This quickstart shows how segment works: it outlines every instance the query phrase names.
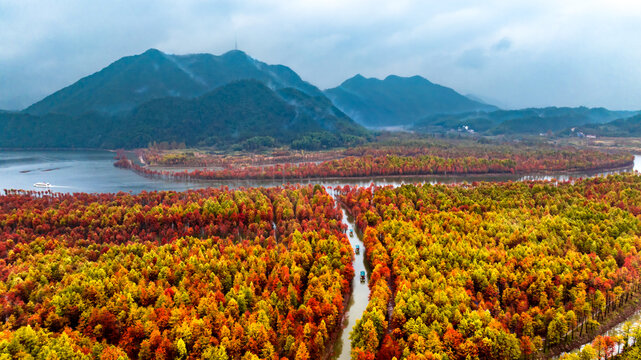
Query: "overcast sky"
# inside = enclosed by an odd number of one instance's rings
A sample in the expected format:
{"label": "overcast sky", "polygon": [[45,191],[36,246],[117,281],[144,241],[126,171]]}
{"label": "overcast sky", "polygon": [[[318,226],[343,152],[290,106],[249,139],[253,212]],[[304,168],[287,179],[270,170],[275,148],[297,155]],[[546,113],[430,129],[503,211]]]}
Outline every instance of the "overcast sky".
{"label": "overcast sky", "polygon": [[339,85],[342,81],[358,73],[368,77],[382,78],[390,74],[408,76],[417,74],[466,94],[473,94],[502,107],[515,108],[534,106],[602,106],[614,109],[641,109],[641,2],[617,0],[597,1],[585,0],[487,1],[365,0],[249,0],[209,1],[187,0],[176,1],[158,0],[58,0],[54,1],[0,0],[0,109],[20,109],[65,86],[104,67],[123,56],[140,53],[151,47],[175,54],[205,52],[220,54],[232,49],[236,37],[240,49],[261,61],[288,65],[302,77],[323,89]]}

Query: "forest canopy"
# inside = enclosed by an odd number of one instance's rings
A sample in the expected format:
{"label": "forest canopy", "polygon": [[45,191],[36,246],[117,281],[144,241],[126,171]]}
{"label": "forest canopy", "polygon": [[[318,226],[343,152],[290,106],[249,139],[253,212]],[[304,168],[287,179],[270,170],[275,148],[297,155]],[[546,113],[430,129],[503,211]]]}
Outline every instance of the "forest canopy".
{"label": "forest canopy", "polygon": [[[340,207],[321,185],[252,189],[207,189],[182,192],[143,192],[139,194],[64,194],[10,191],[0,198],[0,313],[4,321],[0,330],[0,354],[15,358],[32,358],[173,359],[319,359],[329,354],[341,328],[353,276],[353,250],[344,232]],[[370,292],[368,307],[351,331],[352,359],[509,359],[532,358],[542,351],[558,348],[580,336],[596,337],[599,324],[640,294],[641,177],[632,173],[563,182],[539,181],[445,185],[404,185],[400,187],[342,187],[337,200],[351,213],[363,234]]]}
{"label": "forest canopy", "polygon": [[326,353],[331,337],[342,325],[345,301],[353,275],[351,248],[342,228],[341,213],[323,187],[309,187],[238,190],[214,189],[183,192],[144,192],[140,194],[87,194],[34,196],[11,192],[0,198],[0,312],[4,321],[0,333],[0,353],[15,358],[34,358],[171,359],[176,358],[205,359],[315,359]]}
{"label": "forest canopy", "polygon": [[518,359],[567,342],[577,335],[594,331],[609,312],[627,302],[639,289],[641,226],[639,199],[641,192],[641,177],[634,175],[616,175],[562,183],[545,182],[481,183],[457,185],[406,185],[399,187],[342,188],[342,200],[351,211],[363,232],[367,258],[373,271],[369,283],[372,295],[367,310],[355,327],[352,342],[354,359],[467,359]]}

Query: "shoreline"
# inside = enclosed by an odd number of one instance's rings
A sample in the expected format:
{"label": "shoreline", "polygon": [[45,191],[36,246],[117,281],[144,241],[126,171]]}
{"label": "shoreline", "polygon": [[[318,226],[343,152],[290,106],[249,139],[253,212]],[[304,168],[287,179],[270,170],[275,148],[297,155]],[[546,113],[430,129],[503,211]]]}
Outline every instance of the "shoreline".
{"label": "shoreline", "polygon": [[[549,176],[566,175],[570,176],[577,175],[592,177],[604,172],[621,172],[633,170],[634,159],[625,165],[612,167],[608,166],[585,169],[546,170],[533,172],[520,171],[516,172],[457,173],[449,174],[445,173],[433,174],[402,174],[382,175],[348,176],[312,177],[296,178],[279,177],[267,178],[257,177],[241,178],[209,179],[157,174],[146,174],[133,168],[124,168],[146,178],[160,178],[182,183],[193,182],[200,182],[219,183],[232,181],[241,182],[260,182],[271,183],[279,181],[294,184],[300,181],[308,183],[313,182],[351,180],[355,181],[389,179],[393,180],[431,178],[436,180],[441,179],[474,178],[485,178],[492,179],[502,177]],[[66,151],[70,152],[81,151],[89,151],[115,153],[119,150],[113,149],[81,148],[0,148],[0,151]],[[161,166],[148,164],[142,161],[140,167],[152,171],[172,171],[171,168],[180,168],[180,166]],[[207,170],[207,168],[187,168],[181,171]],[[281,165],[281,163],[260,165],[263,167]],[[132,152],[140,149],[129,149],[124,152]],[[138,161],[143,159],[139,156]],[[134,160],[129,159],[133,164]],[[511,178],[504,181],[511,181]]]}
{"label": "shoreline", "polygon": [[[329,346],[327,357],[322,360],[335,360],[341,358],[343,347],[348,346],[351,359],[351,340],[348,335],[349,340],[347,344],[341,342],[342,336],[346,330],[350,336],[354,328],[349,326],[349,309],[357,303],[352,303],[353,297],[356,290],[353,284],[358,275],[355,269],[354,277],[350,285],[349,297],[345,301],[345,311],[341,319],[342,327],[336,331],[334,342]],[[341,221],[347,225],[348,217],[352,218],[354,232],[357,238],[362,242],[362,234],[356,224],[353,216],[348,207],[339,199],[339,195],[332,195],[337,206],[343,211],[345,215]],[[362,248],[363,265],[367,274],[367,280],[366,284],[368,295],[368,304],[371,291],[369,287],[369,281],[371,270],[368,264],[365,255],[365,246],[363,242]],[[357,261],[351,241],[346,234],[352,248],[353,262]],[[363,313],[360,313],[359,317],[354,319],[354,327],[357,321],[361,318]]]}
{"label": "shoreline", "polygon": [[[153,178],[165,178],[180,182],[226,182],[231,181],[262,182],[266,183],[280,181],[294,184],[298,181],[312,182],[316,180],[320,182],[325,181],[335,181],[348,180],[359,181],[383,179],[415,179],[424,178],[445,179],[468,178],[481,178],[485,177],[489,178],[510,177],[538,176],[579,175],[594,173],[587,176],[596,176],[604,172],[622,172],[633,171],[634,161],[631,161],[629,164],[622,166],[593,168],[581,170],[556,170],[533,172],[510,172],[466,173],[444,174],[432,174],[380,175],[333,177],[316,177],[296,178],[278,177],[270,178],[240,178],[218,179],[208,179],[157,174],[145,174],[131,168],[126,169],[137,173],[141,176]],[[155,171],[154,166],[146,165],[144,168]]]}
{"label": "shoreline", "polygon": [[[350,289],[347,293],[345,298],[343,302],[343,313],[341,317],[340,326],[335,329],[328,337],[328,342],[323,353],[321,357],[322,360],[332,360],[337,358],[337,354],[335,353],[337,344],[340,343],[342,332],[348,330],[346,325],[344,324],[348,317],[348,312],[350,304],[354,291],[354,287],[350,283]],[[357,277],[355,273],[353,278]],[[342,347],[346,344],[341,344]]]}
{"label": "shoreline", "polygon": [[[336,354],[336,349],[337,345],[341,340],[341,336],[345,330],[351,331],[346,327],[349,327],[345,323],[348,318],[349,314],[350,303],[353,296],[354,290],[353,282],[357,275],[356,275],[355,271],[350,282],[349,291],[345,295],[343,302],[343,313],[340,319],[340,326],[336,327],[328,337],[328,342],[321,357],[322,360],[332,360],[337,359],[340,355],[340,353]],[[351,251],[352,255],[352,265],[356,259],[353,247]],[[333,195],[330,195],[339,208],[343,209]],[[346,219],[341,216],[341,223],[346,225]],[[344,233],[349,243],[349,237]],[[352,247],[350,242],[350,248]],[[345,344],[341,344],[343,347]]]}
{"label": "shoreline", "polygon": [[637,291],[635,298],[631,299],[631,301],[606,319],[593,334],[584,333],[581,337],[578,337],[566,344],[557,345],[552,348],[546,353],[541,353],[536,359],[550,359],[557,358],[563,354],[579,349],[585,345],[590,344],[597,336],[601,336],[608,331],[625,322],[626,320],[637,312],[641,310],[641,297]]}
{"label": "shoreline", "polygon": [[111,152],[115,153],[117,150],[106,149],[92,148],[0,148],[0,151],[66,151],[70,152],[81,151],[85,151],[106,152]]}

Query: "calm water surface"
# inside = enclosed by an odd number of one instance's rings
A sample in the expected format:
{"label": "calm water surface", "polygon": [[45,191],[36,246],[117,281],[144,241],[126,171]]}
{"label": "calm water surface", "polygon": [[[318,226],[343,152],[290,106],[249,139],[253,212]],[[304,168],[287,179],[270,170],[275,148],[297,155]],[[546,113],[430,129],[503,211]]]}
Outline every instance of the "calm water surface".
{"label": "calm water surface", "polygon": [[[551,179],[568,180],[570,175],[540,175],[528,176],[510,175],[488,176],[430,176],[406,178],[376,178],[329,180],[297,180],[293,179],[212,181],[195,181],[185,182],[166,179],[154,179],[143,177],[131,171],[113,167],[115,153],[104,151],[0,151],[0,189],[15,189],[38,190],[32,185],[37,182],[47,182],[53,185],[51,190],[57,192],[117,192],[122,191],[136,193],[145,190],[174,190],[178,191],[198,188],[227,186],[231,188],[259,186],[276,186],[288,183],[319,183],[326,186],[349,185],[368,186],[372,183],[379,185],[400,185],[404,183],[426,182],[435,183],[454,183],[466,181],[494,181]],[[571,175],[572,177],[585,177],[605,174],[602,172],[585,172]],[[634,170],[641,171],[641,156],[635,156]]]}
{"label": "calm water surface", "polygon": [[[370,269],[367,268],[364,257],[364,245],[357,230],[356,225],[353,218],[349,217],[343,209],[343,222],[348,226],[347,235],[354,250],[357,246],[360,248],[359,253],[355,255],[353,263],[354,271],[355,275],[352,281],[352,292],[346,310],[346,314],[343,323],[343,328],[340,334],[340,341],[337,341],[334,348],[332,359],[339,360],[347,360],[351,359],[351,342],[349,337],[354,326],[361,317],[366,309],[369,299],[369,291],[368,282]],[[366,271],[366,277],[365,281],[361,281],[360,276],[361,271]]]}

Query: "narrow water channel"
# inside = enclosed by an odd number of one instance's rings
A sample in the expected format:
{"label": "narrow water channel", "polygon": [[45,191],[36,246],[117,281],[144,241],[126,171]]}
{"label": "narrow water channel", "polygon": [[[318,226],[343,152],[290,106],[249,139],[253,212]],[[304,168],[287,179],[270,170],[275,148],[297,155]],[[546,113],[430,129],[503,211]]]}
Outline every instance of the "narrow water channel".
{"label": "narrow water channel", "polygon": [[[369,299],[369,290],[368,285],[370,270],[365,263],[365,248],[353,218],[342,207],[343,223],[347,225],[347,235],[353,250],[359,247],[359,254],[355,254],[353,265],[355,275],[352,281],[352,292],[347,307],[343,323],[343,328],[340,335],[340,340],[336,341],[331,359],[336,360],[347,360],[351,359],[351,341],[349,337],[352,330],[358,319],[360,319],[366,309]],[[641,327],[641,309],[611,329],[601,335],[610,336],[619,336],[624,335],[625,323],[630,322],[632,328]],[[641,172],[641,155],[635,155],[635,162],[634,171]],[[333,187],[325,185],[328,192],[338,204],[336,197],[336,193]],[[584,344],[568,352],[571,353],[577,353],[586,345]],[[365,271],[365,281],[361,283],[360,276],[361,271]],[[618,354],[624,349],[618,346],[614,354]],[[391,184],[389,183],[384,185],[398,186],[401,184]],[[559,359],[561,356],[556,356],[551,359]],[[632,339],[628,345],[633,344]],[[608,175],[606,173],[597,175]],[[533,180],[524,178],[523,180]]]}
{"label": "narrow water channel", "polygon": [[[631,330],[641,326],[641,310],[638,310],[629,317],[601,335],[613,337],[618,336],[625,337],[626,327],[626,323],[630,323]],[[615,349],[613,355],[617,355],[621,353],[624,349],[623,344],[618,344]],[[567,353],[571,354],[575,354],[582,350],[588,343],[587,343],[568,352]],[[628,345],[633,345],[634,341],[631,337],[628,341]],[[563,353],[561,355],[551,358],[554,359],[558,359],[566,353]],[[592,340],[589,343],[590,343],[594,340]]]}
{"label": "narrow water channel", "polygon": [[[357,320],[361,318],[366,309],[369,299],[369,290],[368,286],[369,274],[369,269],[366,269],[364,245],[360,238],[360,233],[358,232],[353,218],[346,213],[345,209],[342,209],[343,219],[343,223],[347,225],[347,230],[346,234],[354,251],[358,248],[359,250],[355,255],[353,264],[355,275],[352,281],[352,290],[343,322],[343,328],[340,335],[340,340],[337,341],[334,349],[332,359],[337,360],[349,360],[351,357],[351,342],[349,336]],[[365,271],[365,278],[363,282],[361,279],[361,272]],[[330,195],[334,190],[328,189]]]}

